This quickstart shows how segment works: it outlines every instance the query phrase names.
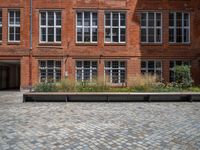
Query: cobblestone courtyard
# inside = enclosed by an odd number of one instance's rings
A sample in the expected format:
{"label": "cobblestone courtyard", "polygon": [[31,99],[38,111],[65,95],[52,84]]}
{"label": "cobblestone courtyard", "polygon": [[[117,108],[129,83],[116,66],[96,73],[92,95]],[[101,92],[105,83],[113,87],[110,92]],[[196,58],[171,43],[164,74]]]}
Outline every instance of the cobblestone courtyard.
{"label": "cobblestone courtyard", "polygon": [[200,103],[22,103],[22,93],[18,92],[0,92],[0,150],[13,149],[25,150],[32,149],[43,150],[56,149],[54,150],[65,149],[104,149],[121,149],[125,150],[150,149],[154,150],[157,149],[175,149],[173,150],[182,149],[193,150],[200,149]]}

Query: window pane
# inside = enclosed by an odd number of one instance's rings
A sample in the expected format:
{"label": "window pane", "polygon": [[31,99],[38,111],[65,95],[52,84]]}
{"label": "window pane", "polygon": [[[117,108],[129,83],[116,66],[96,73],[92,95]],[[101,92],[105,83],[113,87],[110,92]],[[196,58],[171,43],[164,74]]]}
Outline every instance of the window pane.
{"label": "window pane", "polygon": [[16,32],[16,38],[15,36],[16,40],[15,38],[16,41],[20,41],[20,34],[17,34]]}
{"label": "window pane", "polygon": [[46,41],[46,28],[41,28],[41,41]]}
{"label": "window pane", "polygon": [[95,26],[97,26],[98,23],[97,18],[97,13],[92,13],[92,17],[93,17],[92,21],[92,25]]}
{"label": "window pane", "polygon": [[184,25],[185,27],[189,27],[189,17],[188,13],[184,13]]}
{"label": "window pane", "polygon": [[90,12],[84,12],[84,26],[90,26]]}
{"label": "window pane", "polygon": [[177,21],[176,19],[176,25],[177,27],[181,27],[182,25],[182,13],[176,13],[176,17]]}
{"label": "window pane", "polygon": [[41,25],[46,25],[46,12],[41,12]]}
{"label": "window pane", "polygon": [[176,32],[177,31],[176,35],[177,33],[176,38],[176,42],[180,43],[181,41],[182,43],[182,29],[181,28],[177,28]]}
{"label": "window pane", "polygon": [[121,12],[120,17],[121,26],[125,26],[126,24],[126,15],[122,13]]}
{"label": "window pane", "polygon": [[84,69],[84,81],[85,81],[89,82],[90,80],[90,70],[88,69]]}
{"label": "window pane", "polygon": [[174,29],[169,29],[169,42],[175,42],[174,39]]}
{"label": "window pane", "polygon": [[57,42],[61,42],[61,28],[56,28],[56,40]]}
{"label": "window pane", "polygon": [[60,27],[61,23],[61,12],[56,12],[56,25],[59,25]]}
{"label": "window pane", "polygon": [[0,25],[2,25],[2,11],[0,11]]}
{"label": "window pane", "polygon": [[156,29],[156,42],[161,42],[161,29]]}
{"label": "window pane", "polygon": [[0,41],[2,41],[2,27],[0,27]]}
{"label": "window pane", "polygon": [[48,25],[50,26],[54,26],[54,12],[48,12]]}
{"label": "window pane", "polygon": [[149,37],[148,35],[149,41],[150,42],[154,42],[154,28],[150,28],[148,31]]}
{"label": "window pane", "polygon": [[112,15],[113,19],[113,26],[119,26],[119,18],[118,13],[113,13],[113,17]]}
{"label": "window pane", "polygon": [[119,82],[124,83],[125,83],[125,70],[121,70],[120,73],[120,79],[121,81]]}
{"label": "window pane", "polygon": [[82,32],[82,28],[77,28],[77,41],[82,42],[82,35],[83,37]]}
{"label": "window pane", "polygon": [[146,61],[142,61],[141,64],[141,68],[146,69]]}
{"label": "window pane", "polygon": [[80,26],[82,25],[82,13],[77,13],[77,25]]}
{"label": "window pane", "polygon": [[48,28],[48,42],[53,42],[54,40],[54,28]]}
{"label": "window pane", "polygon": [[113,36],[112,34],[113,43],[114,42],[119,42],[119,32],[118,28],[113,28],[112,31]]}
{"label": "window pane", "polygon": [[121,29],[120,32],[120,39],[121,41],[119,42],[125,42],[126,40],[126,30],[125,29]]}
{"label": "window pane", "polygon": [[119,62],[117,61],[112,61],[112,68],[118,68],[119,66]]}
{"label": "window pane", "polygon": [[184,29],[184,42],[189,42],[189,29]]}
{"label": "window pane", "polygon": [[76,74],[77,80],[77,81],[81,82],[82,80],[82,70],[77,70],[77,76]]}
{"label": "window pane", "polygon": [[147,42],[146,39],[146,34],[147,36],[146,29],[141,29],[141,41],[143,42]]}
{"label": "window pane", "polygon": [[97,28],[93,28],[92,31],[92,40],[93,42],[97,42]]}
{"label": "window pane", "polygon": [[156,26],[159,27],[161,26],[161,14],[160,13],[156,13]]}
{"label": "window pane", "polygon": [[76,67],[77,67],[81,68],[82,66],[82,61],[76,61]]}
{"label": "window pane", "polygon": [[54,61],[53,60],[49,60],[48,62],[47,60],[47,67],[49,68],[53,68],[54,66]]}
{"label": "window pane", "polygon": [[151,27],[155,26],[154,25],[154,13],[149,13],[149,14],[148,18],[149,16],[148,25]]}
{"label": "window pane", "polygon": [[109,13],[105,15],[106,19],[106,26],[110,26],[111,25],[110,22],[111,22],[110,17],[110,13]]}
{"label": "window pane", "polygon": [[152,68],[153,70],[154,66],[154,61],[148,61],[148,68]]}
{"label": "window pane", "polygon": [[142,13],[141,16],[141,26],[146,26],[146,13]]}
{"label": "window pane", "polygon": [[111,32],[110,28],[106,28],[105,33],[106,31],[105,35],[106,33],[106,40],[104,41],[109,42],[111,42]]}
{"label": "window pane", "polygon": [[174,19],[174,13],[170,13],[169,16],[169,26],[174,26],[175,25],[174,22],[175,24]]}
{"label": "window pane", "polygon": [[112,70],[112,83],[119,83],[119,74],[118,71],[120,70]]}
{"label": "window pane", "polygon": [[84,61],[84,68],[90,68],[90,61]]}
{"label": "window pane", "polygon": [[90,42],[90,28],[85,28],[84,31],[84,41],[86,42]]}

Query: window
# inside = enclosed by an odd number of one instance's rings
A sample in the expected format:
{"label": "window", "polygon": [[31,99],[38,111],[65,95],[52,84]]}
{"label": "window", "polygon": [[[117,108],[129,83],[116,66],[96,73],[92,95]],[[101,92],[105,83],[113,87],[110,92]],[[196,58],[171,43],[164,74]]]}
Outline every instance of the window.
{"label": "window", "polygon": [[156,75],[157,79],[157,80],[162,81],[162,63],[161,61],[147,60],[142,60],[141,63],[141,73],[144,74]]}
{"label": "window", "polygon": [[41,11],[40,14],[40,42],[43,43],[61,43],[61,12],[59,11]]}
{"label": "window", "polygon": [[86,12],[77,12],[77,18],[76,27],[76,31],[77,43],[97,43],[98,37],[97,39],[98,21],[98,17],[96,12],[88,12],[84,11]]}
{"label": "window", "polygon": [[0,9],[0,41],[2,41],[2,11]]}
{"label": "window", "polygon": [[177,12],[171,12],[173,13],[169,13],[169,42],[172,43],[189,43],[190,41],[190,15],[189,13]]}
{"label": "window", "polygon": [[170,61],[170,82],[175,82],[176,76],[175,77],[175,72],[173,70],[174,67],[177,66],[186,65],[190,66],[190,61],[188,60],[172,60],[174,61]]}
{"label": "window", "polygon": [[60,80],[61,78],[61,61],[49,60],[42,60],[40,61],[39,62],[40,78],[40,82],[56,82]]}
{"label": "window", "polygon": [[79,82],[86,82],[84,81],[91,82],[96,81],[97,77],[97,61],[76,61],[76,80]]}
{"label": "window", "polygon": [[19,42],[20,40],[20,11],[18,10],[9,10],[8,19],[8,41],[11,42]]}
{"label": "window", "polygon": [[141,42],[144,43],[162,43],[162,16],[160,12],[146,12],[141,14]]}
{"label": "window", "polygon": [[105,15],[105,43],[125,43],[126,41],[126,14],[123,12],[106,12]]}
{"label": "window", "polygon": [[126,62],[124,61],[105,61],[105,79],[107,83],[120,84],[125,83],[126,79]]}

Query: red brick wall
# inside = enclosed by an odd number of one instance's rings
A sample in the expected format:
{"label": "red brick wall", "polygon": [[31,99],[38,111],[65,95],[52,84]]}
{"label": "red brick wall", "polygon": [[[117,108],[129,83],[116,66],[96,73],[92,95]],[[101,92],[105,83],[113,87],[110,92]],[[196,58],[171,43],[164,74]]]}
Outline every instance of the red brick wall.
{"label": "red brick wall", "polygon": [[[200,83],[200,79],[199,75],[200,71],[199,67],[200,47],[200,2],[196,0],[185,1],[153,0],[65,0],[67,1],[59,0],[33,0],[33,42],[31,70],[29,72],[29,29],[30,25],[29,14],[29,0],[0,0],[0,7],[3,12],[3,40],[0,46],[0,59],[17,58],[21,59],[21,85],[23,87],[27,87],[30,83],[35,84],[39,82],[38,73],[38,59],[59,59],[63,61],[62,70],[62,78],[64,78],[65,72],[65,68],[68,73],[68,78],[73,79],[75,78],[75,59],[100,59],[98,73],[100,76],[104,75],[104,59],[127,59],[127,72],[128,80],[137,73],[140,73],[140,59],[161,59],[163,64],[163,76],[166,82],[169,80],[169,61],[175,59],[188,59],[192,60],[192,73],[196,83]],[[55,45],[39,44],[39,11],[46,9],[58,9],[62,11],[62,43]],[[127,12],[127,39],[125,45],[113,44],[104,44],[104,12],[107,10],[121,10]],[[150,10],[162,12],[163,18],[163,44],[155,45],[142,45],[140,42],[140,12],[145,11],[152,11]],[[98,10],[98,44],[91,45],[85,44],[76,44],[76,36],[75,32],[76,28],[76,9],[91,10]],[[168,39],[168,13],[171,11],[189,11],[191,14],[191,43],[186,45],[178,44],[169,44]],[[21,12],[21,40],[20,44],[8,43],[7,36],[8,29],[7,28],[7,14],[8,9],[12,9],[17,7]],[[31,81],[29,79],[31,73]]]}

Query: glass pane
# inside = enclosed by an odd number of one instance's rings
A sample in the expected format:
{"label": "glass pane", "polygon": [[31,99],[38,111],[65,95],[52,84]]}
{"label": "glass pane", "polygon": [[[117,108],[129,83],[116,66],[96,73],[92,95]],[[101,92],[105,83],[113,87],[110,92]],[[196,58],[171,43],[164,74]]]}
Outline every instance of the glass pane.
{"label": "glass pane", "polygon": [[146,26],[146,13],[142,13],[141,16],[141,26]]}
{"label": "glass pane", "polygon": [[62,26],[61,25],[61,12],[56,12],[56,25]]}
{"label": "glass pane", "polygon": [[122,13],[120,15],[120,20],[121,18],[120,22],[121,26],[125,26],[126,24],[126,15]]}
{"label": "glass pane", "polygon": [[90,26],[90,12],[84,12],[84,26]]}
{"label": "glass pane", "polygon": [[16,27],[15,30],[16,34],[20,34],[20,27]]}
{"label": "glass pane", "polygon": [[110,61],[106,61],[105,63],[105,67],[106,67],[110,68],[111,66],[111,62]]}
{"label": "glass pane", "polygon": [[46,12],[41,12],[41,25],[46,25]]}
{"label": "glass pane", "polygon": [[146,61],[142,61],[141,64],[141,68],[146,69]]}
{"label": "glass pane", "polygon": [[156,26],[159,27],[161,26],[161,14],[160,13],[156,13]]}
{"label": "glass pane", "polygon": [[84,42],[90,42],[90,28],[85,28],[84,31]]}
{"label": "glass pane", "polygon": [[52,11],[48,12],[48,25],[50,26],[54,26],[54,12],[50,12]]}
{"label": "glass pane", "polygon": [[156,67],[154,65],[154,61],[148,61],[148,68],[154,69],[152,68]]}
{"label": "glass pane", "polygon": [[83,37],[82,32],[82,28],[77,28],[77,41],[82,42],[82,35]]}
{"label": "glass pane", "polygon": [[118,71],[120,70],[112,70],[112,83],[119,83],[119,74]]}
{"label": "glass pane", "polygon": [[41,28],[41,41],[46,41],[46,28]]}
{"label": "glass pane", "polygon": [[82,80],[82,70],[77,70],[77,75],[76,73],[77,81],[81,82]]}
{"label": "glass pane", "polygon": [[97,17],[97,13],[92,13],[92,19],[93,17],[92,22],[93,27],[94,26],[97,26],[98,22]]}
{"label": "glass pane", "polygon": [[176,38],[176,42],[180,43],[181,41],[182,43],[182,30],[183,29],[179,28],[175,31],[177,31],[176,35],[177,33]]}
{"label": "glass pane", "polygon": [[185,27],[189,27],[189,14],[188,13],[184,13],[184,25]]}
{"label": "glass pane", "polygon": [[181,27],[182,25],[182,13],[176,13],[176,21],[177,25],[176,23],[177,27]]}
{"label": "glass pane", "polygon": [[120,64],[120,66],[121,68],[125,68],[125,61],[121,61]]}
{"label": "glass pane", "polygon": [[174,33],[174,29],[169,29],[169,42],[175,42],[174,39],[175,41]]}
{"label": "glass pane", "polygon": [[0,41],[2,41],[2,27],[0,27]]}
{"label": "glass pane", "polygon": [[110,26],[111,24],[110,25],[111,22],[110,17],[110,13],[105,15],[106,21],[106,26]]}
{"label": "glass pane", "polygon": [[56,64],[56,67],[60,68],[61,66],[61,61],[56,61],[55,66]]}
{"label": "glass pane", "polygon": [[184,42],[189,42],[189,29],[184,29]]}
{"label": "glass pane", "polygon": [[16,24],[19,25],[20,25],[20,11],[16,11]]}
{"label": "glass pane", "polygon": [[148,22],[148,26],[153,27],[154,25],[154,13],[149,13],[148,16],[149,14],[148,19],[149,17]]}
{"label": "glass pane", "polygon": [[119,62],[117,61],[112,61],[112,68],[119,68]]}
{"label": "glass pane", "polygon": [[143,42],[147,42],[146,37],[146,33],[147,35],[146,30],[147,29],[141,29],[141,41]]}
{"label": "glass pane", "polygon": [[111,42],[111,32],[110,28],[106,28],[105,33],[106,31],[105,35],[106,33],[106,37],[105,41],[107,42]]}
{"label": "glass pane", "polygon": [[46,61],[40,61],[40,67],[46,67]]}
{"label": "glass pane", "polygon": [[170,13],[169,16],[169,26],[174,26],[175,25],[174,22],[175,24],[174,19],[174,13]]}
{"label": "glass pane", "polygon": [[93,28],[92,31],[92,40],[93,42],[97,42],[97,28]]}
{"label": "glass pane", "polygon": [[97,61],[92,61],[92,66],[93,68],[97,68]]}
{"label": "glass pane", "polygon": [[90,70],[88,69],[84,69],[84,81],[85,81],[89,82],[90,80]]}
{"label": "glass pane", "polygon": [[54,40],[54,28],[48,28],[48,42],[53,42]]}
{"label": "glass pane", "polygon": [[84,68],[90,68],[90,61],[84,61]]}
{"label": "glass pane", "polygon": [[82,13],[77,13],[77,24],[78,26],[82,26]]}
{"label": "glass pane", "polygon": [[16,41],[20,41],[20,34],[16,33],[16,38],[15,36],[16,40],[15,38]]}
{"label": "glass pane", "polygon": [[113,13],[113,17],[112,15],[113,19],[113,26],[119,26],[119,18],[118,13]]}
{"label": "glass pane", "polygon": [[77,67],[81,68],[82,66],[82,61],[76,61],[76,67]]}
{"label": "glass pane", "polygon": [[121,41],[119,42],[125,42],[126,40],[126,30],[125,29],[121,29],[120,34],[120,39]]}
{"label": "glass pane", "polygon": [[47,60],[47,67],[49,68],[53,68],[54,66],[54,61],[53,60],[49,60],[48,62]]}
{"label": "glass pane", "polygon": [[0,11],[0,24],[2,24],[2,11]]}
{"label": "glass pane", "polygon": [[160,61],[156,61],[156,66],[157,70],[158,68],[161,69],[161,62]]}
{"label": "glass pane", "polygon": [[148,28],[148,33],[149,35],[148,34],[149,42],[154,42],[154,28],[150,28],[149,30]]}
{"label": "glass pane", "polygon": [[161,29],[156,29],[156,42],[161,42]]}
{"label": "glass pane", "polygon": [[61,28],[56,28],[56,40],[57,42],[61,42]]}
{"label": "glass pane", "polygon": [[113,43],[114,42],[119,42],[119,32],[118,28],[113,28],[112,31],[113,36],[112,34]]}
{"label": "glass pane", "polygon": [[125,83],[125,78],[126,74],[125,76],[125,70],[121,70],[120,73],[120,78],[121,82],[120,80],[121,83]]}

